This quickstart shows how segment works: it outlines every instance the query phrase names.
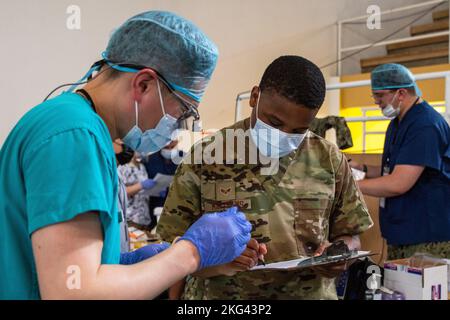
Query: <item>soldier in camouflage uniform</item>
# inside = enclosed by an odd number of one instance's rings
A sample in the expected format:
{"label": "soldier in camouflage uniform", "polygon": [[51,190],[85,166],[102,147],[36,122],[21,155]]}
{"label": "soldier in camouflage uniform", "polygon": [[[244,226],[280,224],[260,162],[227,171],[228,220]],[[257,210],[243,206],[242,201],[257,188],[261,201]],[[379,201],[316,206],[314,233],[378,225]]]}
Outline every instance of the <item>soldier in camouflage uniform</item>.
{"label": "soldier in camouflage uniform", "polygon": [[[266,263],[270,263],[313,255],[329,241],[344,239],[351,249],[357,247],[357,236],[372,226],[372,221],[352,174],[346,159],[336,146],[311,132],[306,130],[323,101],[325,87],[320,70],[306,59],[292,56],[277,58],[266,71],[260,86],[253,89],[250,104],[253,108],[261,95],[261,105],[258,117],[266,121],[265,114],[276,107],[278,118],[292,119],[295,127],[305,127],[306,134],[300,146],[288,154],[279,158],[278,170],[271,174],[262,174],[263,166],[259,160],[254,164],[242,160],[235,143],[230,146],[228,139],[224,145],[224,154],[233,155],[234,164],[211,163],[205,157],[200,164],[191,164],[194,156],[215,142],[225,140],[227,129],[247,131],[256,118],[255,110],[251,117],[222,130],[193,147],[190,157],[185,158],[177,170],[157,230],[163,240],[170,241],[181,234],[203,214],[238,206],[253,226],[252,237],[267,247]],[[314,270],[306,269],[299,271],[267,271],[225,272],[227,265],[218,267],[212,272],[200,272],[188,277],[182,298],[187,299],[337,299],[333,277],[337,274],[335,268],[342,272],[342,266]],[[245,139],[245,155],[249,153],[254,140]],[[286,93],[292,85],[299,98]],[[284,109],[299,112],[296,118]]]}
{"label": "soldier in camouflage uniform", "polygon": [[350,129],[349,128],[346,121],[343,117],[332,116],[328,116],[324,118],[318,118],[314,119],[310,126],[310,130],[320,136],[325,138],[326,133],[329,129],[334,128],[336,133],[336,143],[341,150],[353,147],[353,142]]}

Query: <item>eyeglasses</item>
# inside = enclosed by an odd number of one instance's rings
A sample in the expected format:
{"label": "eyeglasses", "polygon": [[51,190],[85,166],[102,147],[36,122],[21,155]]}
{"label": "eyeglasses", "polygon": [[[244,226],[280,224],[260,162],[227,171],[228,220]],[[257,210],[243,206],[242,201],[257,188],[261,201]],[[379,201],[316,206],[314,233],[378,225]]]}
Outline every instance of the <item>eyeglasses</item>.
{"label": "eyeglasses", "polygon": [[188,120],[189,118],[193,118],[195,122],[201,118],[198,112],[198,107],[194,104],[190,102],[186,99],[179,95],[169,82],[156,70],[152,68],[146,66],[131,64],[127,64],[119,63],[117,64],[113,63],[113,64],[124,68],[128,68],[136,70],[150,69],[154,71],[157,75],[159,80],[167,87],[170,93],[176,98],[180,105],[182,114],[178,119],[178,123]]}
{"label": "eyeglasses", "polygon": [[[192,103],[185,98],[178,94],[171,84],[156,70],[153,68],[141,65],[126,63],[117,63],[103,59],[94,63],[94,65],[90,68],[96,67],[99,72],[96,76],[108,70],[99,71],[105,63],[109,68],[120,67],[119,72],[122,68],[126,72],[134,72],[145,69],[150,69],[154,71],[157,75],[158,79],[167,87],[171,95],[175,97],[180,106],[181,116],[177,118],[178,129],[184,129],[189,130],[188,120],[193,119],[192,126],[190,130],[197,131],[201,128],[199,127],[200,121],[200,116],[198,110],[198,106]],[[87,79],[88,82],[92,79],[93,75],[91,74]]]}
{"label": "eyeglasses", "polygon": [[172,86],[157,72],[159,78],[165,85],[168,89],[170,94],[173,95],[180,105],[182,110],[182,114],[178,119],[179,122],[184,121],[192,117],[195,120],[199,120],[200,116],[198,112],[198,107],[184,98],[176,92]]}

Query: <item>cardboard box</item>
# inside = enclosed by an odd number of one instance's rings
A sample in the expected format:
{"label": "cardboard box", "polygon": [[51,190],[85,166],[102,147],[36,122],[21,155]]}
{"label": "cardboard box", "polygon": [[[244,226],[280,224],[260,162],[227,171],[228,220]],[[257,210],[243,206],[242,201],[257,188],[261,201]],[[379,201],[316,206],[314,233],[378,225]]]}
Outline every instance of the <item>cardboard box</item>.
{"label": "cardboard box", "polygon": [[384,286],[392,290],[399,291],[405,295],[406,300],[448,300],[448,267],[446,263],[422,263],[419,265],[414,265],[409,258],[399,260],[387,261],[384,265]]}

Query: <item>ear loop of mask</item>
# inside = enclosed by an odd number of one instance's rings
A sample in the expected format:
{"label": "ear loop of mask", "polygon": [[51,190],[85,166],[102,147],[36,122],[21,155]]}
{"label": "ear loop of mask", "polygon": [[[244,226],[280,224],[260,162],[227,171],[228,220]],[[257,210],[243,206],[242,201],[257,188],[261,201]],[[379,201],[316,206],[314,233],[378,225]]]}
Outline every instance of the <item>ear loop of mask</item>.
{"label": "ear loop of mask", "polygon": [[138,111],[139,107],[138,103],[135,99],[135,115],[136,127],[139,128],[138,119],[139,109]]}
{"label": "ear loop of mask", "polygon": [[158,89],[159,96],[161,108],[163,113],[163,116],[167,115],[166,114],[163,101],[162,96],[159,80],[159,79],[156,78],[157,85]]}
{"label": "ear loop of mask", "polygon": [[[397,90],[390,104],[393,106],[393,103],[396,97],[398,97],[398,93],[399,91]],[[403,101],[399,101],[399,105],[395,109],[399,110],[401,106],[402,102]]]}
{"label": "ear loop of mask", "polygon": [[398,92],[398,90],[397,90],[394,95],[390,103],[392,105],[397,96]]}
{"label": "ear loop of mask", "polygon": [[[159,96],[161,108],[164,116],[166,115],[164,108],[162,96],[160,86],[158,79],[156,80],[157,84]],[[136,125],[139,129],[138,118],[139,111],[138,108],[138,103],[135,99],[135,111]]]}
{"label": "ear loop of mask", "polygon": [[[256,126],[257,119],[258,121],[259,105],[260,99],[262,91],[259,89],[258,97],[256,107],[256,111],[255,124]],[[251,124],[250,125],[252,128]]]}

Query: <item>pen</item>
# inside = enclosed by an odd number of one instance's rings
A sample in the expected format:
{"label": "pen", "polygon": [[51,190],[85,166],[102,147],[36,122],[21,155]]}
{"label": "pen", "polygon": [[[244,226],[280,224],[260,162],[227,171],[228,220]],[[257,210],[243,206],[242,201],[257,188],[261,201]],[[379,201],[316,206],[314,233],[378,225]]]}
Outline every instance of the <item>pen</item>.
{"label": "pen", "polygon": [[263,264],[261,265],[266,266],[265,261],[264,263],[264,259],[265,258],[262,257],[258,258],[258,260],[259,264]]}

